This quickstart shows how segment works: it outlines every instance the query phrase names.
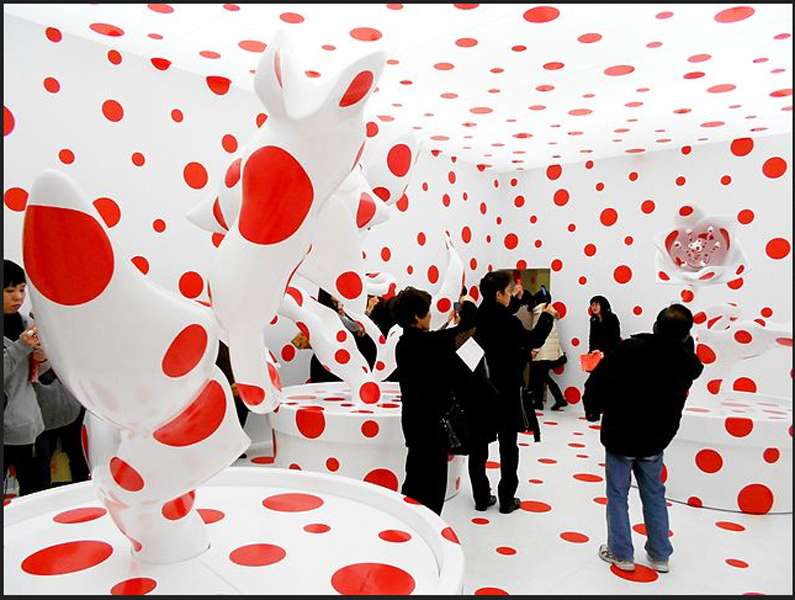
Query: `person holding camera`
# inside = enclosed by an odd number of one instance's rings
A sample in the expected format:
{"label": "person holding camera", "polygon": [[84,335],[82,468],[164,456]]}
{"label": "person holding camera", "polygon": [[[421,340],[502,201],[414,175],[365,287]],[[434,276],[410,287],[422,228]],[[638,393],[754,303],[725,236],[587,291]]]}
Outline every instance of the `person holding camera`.
{"label": "person holding camera", "polygon": [[632,535],[628,511],[628,496],[631,474],[634,473],[641,499],[647,538],[645,548],[650,566],[658,572],[669,572],[668,560],[673,551],[669,536],[669,521],[662,477],[663,453],[677,433],[688,392],[693,382],[703,372],[703,366],[695,352],[695,345],[690,333],[693,323],[693,315],[687,307],[675,303],[659,311],[651,333],[636,334],[619,343],[613,352],[606,355],[591,373],[585,384],[583,403],[588,421],[597,421],[602,413],[600,439],[606,453],[607,543],[599,547],[599,557],[625,571],[635,571]]}

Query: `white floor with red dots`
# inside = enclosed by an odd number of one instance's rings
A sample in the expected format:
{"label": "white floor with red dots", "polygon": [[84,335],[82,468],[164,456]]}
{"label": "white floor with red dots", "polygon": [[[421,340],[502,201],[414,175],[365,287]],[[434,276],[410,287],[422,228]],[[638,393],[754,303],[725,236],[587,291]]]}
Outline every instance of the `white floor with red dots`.
{"label": "white floor with red dots", "polygon": [[[441,516],[455,531],[463,547],[466,561],[464,593],[468,595],[492,594],[527,595],[644,595],[739,595],[744,594],[791,595],[793,591],[792,544],[792,514],[755,515],[693,507],[676,501],[668,504],[674,554],[670,558],[670,573],[660,574],[648,567],[643,546],[645,541],[640,500],[636,488],[630,491],[630,518],[633,525],[636,569],[634,573],[625,573],[603,562],[597,555],[599,545],[606,542],[605,514],[604,451],[599,441],[598,425],[584,421],[580,404],[556,413],[547,409],[538,413],[542,428],[542,441],[536,445],[530,436],[520,435],[520,485],[517,493],[523,508],[507,516],[499,513],[496,505],[483,512],[475,512],[468,480],[464,477],[459,494],[447,501]],[[237,465],[267,466],[267,448],[261,451],[256,444]],[[494,493],[499,479],[498,447],[495,442],[490,445],[489,475]]]}
{"label": "white floor with red dots", "polygon": [[[636,565],[635,573],[624,573],[598,559],[597,549],[606,540],[603,453],[597,425],[584,421],[580,406],[570,406],[562,412],[541,412],[542,443],[534,443],[531,436],[520,435],[520,483],[518,494],[523,508],[507,516],[499,513],[496,505],[481,513],[474,510],[469,483],[465,474],[459,494],[447,501],[441,518],[453,529],[464,551],[466,564],[462,591],[468,595],[746,595],[792,595],[792,514],[754,515],[695,507],[676,502],[668,504],[674,553],[670,560],[670,573],[660,574],[646,566],[641,506],[636,489],[630,491],[630,509]],[[156,568],[157,577],[142,577],[132,573],[107,575],[104,589],[116,594],[182,594],[204,576],[196,570],[165,567]],[[270,443],[253,445],[235,465],[258,469],[269,469]],[[490,446],[489,474],[494,491],[500,475],[496,442]],[[242,581],[219,587],[217,580],[206,580],[207,593],[237,594]],[[206,506],[221,506],[232,499],[207,497],[200,504],[206,522],[215,522]],[[43,578],[57,587],[53,594],[81,594],[80,585],[62,586],[53,577]],[[272,583],[271,591],[263,589],[260,593],[305,593]],[[320,530],[302,529],[306,543],[314,543]],[[88,529],[100,521],[84,515],[80,518]],[[222,579],[233,582],[235,566],[229,566]],[[399,530],[398,525],[378,523],[377,530]],[[247,531],[244,523],[237,522],[234,535]],[[345,544],[327,551],[334,556],[345,548]],[[10,559],[10,548],[4,544],[4,557]],[[33,539],[29,554],[41,543]],[[417,594],[424,583],[417,578]]]}

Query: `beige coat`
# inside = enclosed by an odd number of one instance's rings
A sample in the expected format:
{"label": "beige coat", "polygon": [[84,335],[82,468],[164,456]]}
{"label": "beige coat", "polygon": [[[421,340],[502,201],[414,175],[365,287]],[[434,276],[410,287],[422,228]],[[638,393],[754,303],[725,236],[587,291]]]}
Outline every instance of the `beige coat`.
{"label": "beige coat", "polygon": [[[556,325],[557,318],[553,322],[552,328],[542,347],[538,349],[537,356],[533,359],[536,361],[546,360],[553,361],[558,359],[564,354],[559,342],[559,336]],[[532,311],[533,318],[532,322],[534,327],[544,307],[544,304],[539,304]]]}

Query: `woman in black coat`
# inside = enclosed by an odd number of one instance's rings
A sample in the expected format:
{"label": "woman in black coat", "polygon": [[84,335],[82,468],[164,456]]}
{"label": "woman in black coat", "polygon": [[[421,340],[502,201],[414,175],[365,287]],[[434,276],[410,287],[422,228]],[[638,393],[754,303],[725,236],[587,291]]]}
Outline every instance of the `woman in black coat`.
{"label": "woman in black coat", "polygon": [[455,353],[456,327],[429,332],[431,296],[427,292],[409,287],[399,293],[394,302],[394,313],[397,323],[404,329],[396,347],[397,377],[400,386],[402,408],[401,423],[407,448],[406,474],[401,493],[423,504],[438,514],[442,512],[447,485],[448,437],[440,421],[453,404],[454,381],[459,368],[455,361],[461,362]]}
{"label": "woman in black coat", "polygon": [[606,355],[612,352],[621,340],[620,327],[620,323],[618,317],[613,313],[609,301],[603,296],[597,295],[590,299],[590,306],[592,315],[590,318],[589,341],[589,353],[599,349]]}

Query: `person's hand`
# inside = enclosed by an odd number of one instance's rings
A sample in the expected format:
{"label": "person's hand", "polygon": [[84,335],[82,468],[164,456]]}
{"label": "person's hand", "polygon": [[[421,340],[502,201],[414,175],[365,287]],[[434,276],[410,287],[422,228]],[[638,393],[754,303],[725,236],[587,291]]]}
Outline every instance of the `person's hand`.
{"label": "person's hand", "polygon": [[532,349],[531,352],[531,358],[534,359],[537,357],[538,353],[538,349]]}
{"label": "person's hand", "polygon": [[551,303],[547,303],[542,312],[546,312],[551,315],[556,319],[560,316],[558,312]]}
{"label": "person's hand", "polygon": [[32,354],[35,361],[39,362],[43,362],[47,360],[47,358],[42,348],[39,346],[34,350]]}
{"label": "person's hand", "polygon": [[515,285],[511,292],[512,295],[517,297],[521,299],[521,298],[524,293],[524,289],[522,285],[520,284],[516,284],[518,285]]}
{"label": "person's hand", "polygon": [[460,321],[460,317],[457,312],[458,311],[452,310],[448,313],[447,320],[448,324],[457,325]]}
{"label": "person's hand", "polygon": [[33,325],[24,331],[20,334],[20,339],[31,347],[35,349],[40,347],[40,341],[38,337],[37,330],[37,326]]}
{"label": "person's hand", "polygon": [[234,397],[239,397],[239,393],[237,384],[236,383],[232,383],[230,387]]}

